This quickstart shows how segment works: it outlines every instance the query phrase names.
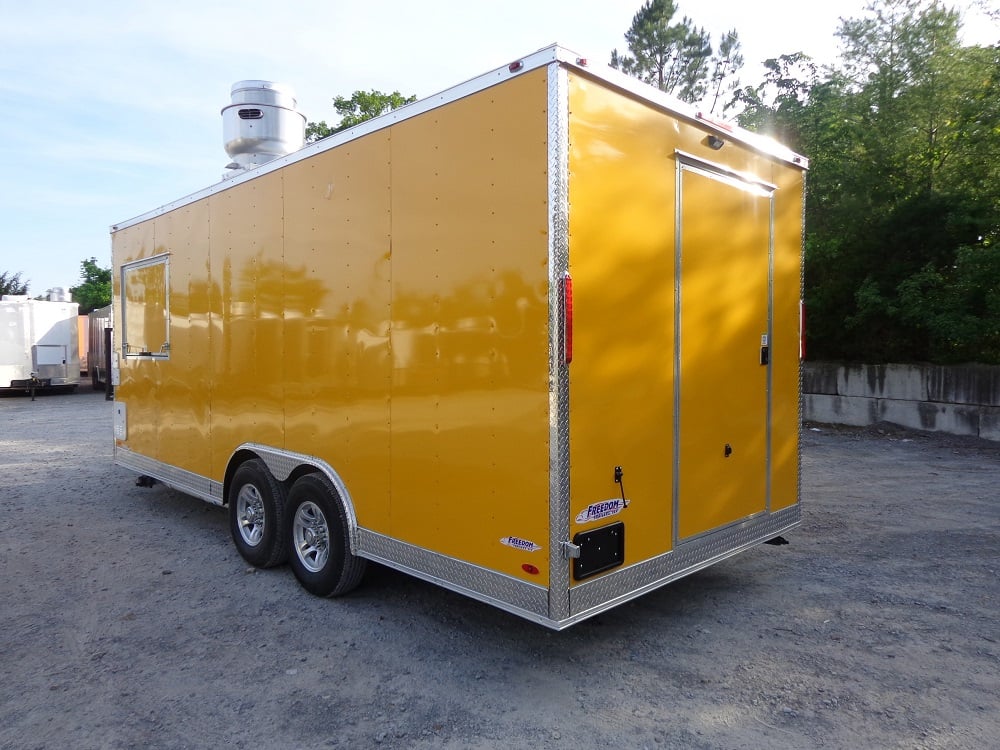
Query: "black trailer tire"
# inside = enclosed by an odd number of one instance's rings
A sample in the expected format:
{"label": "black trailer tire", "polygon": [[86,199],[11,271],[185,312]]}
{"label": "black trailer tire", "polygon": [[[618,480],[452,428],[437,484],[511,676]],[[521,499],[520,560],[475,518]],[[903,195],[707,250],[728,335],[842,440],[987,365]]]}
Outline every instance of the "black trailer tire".
{"label": "black trailer tire", "polygon": [[231,536],[237,549],[246,561],[257,567],[266,568],[284,563],[288,556],[285,511],[287,500],[285,489],[275,478],[261,459],[250,459],[238,467],[231,480],[228,500]]}
{"label": "black trailer tire", "polygon": [[348,593],[359,585],[366,569],[367,561],[352,554],[350,548],[348,519],[341,497],[331,481],[325,475],[314,473],[302,476],[293,485],[288,496],[288,520],[287,530],[289,550],[289,563],[296,577],[304,588],[314,595],[332,597]]}

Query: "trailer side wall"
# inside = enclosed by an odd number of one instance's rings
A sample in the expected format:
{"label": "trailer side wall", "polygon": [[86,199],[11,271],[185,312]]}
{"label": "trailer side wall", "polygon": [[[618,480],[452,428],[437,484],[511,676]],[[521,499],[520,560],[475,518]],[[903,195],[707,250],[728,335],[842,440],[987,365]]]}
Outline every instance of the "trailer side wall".
{"label": "trailer side wall", "polygon": [[[512,537],[546,547],[548,531],[548,404],[547,69],[542,68],[207,196],[114,233],[116,315],[132,325],[116,398],[127,411],[127,436],[118,446],[185,473],[190,481],[217,496],[235,451],[248,442],[317,458],[334,468],[350,494],[360,529],[543,587],[547,584],[546,552],[503,543]],[[152,279],[163,277],[168,285],[166,300],[153,300]]]}

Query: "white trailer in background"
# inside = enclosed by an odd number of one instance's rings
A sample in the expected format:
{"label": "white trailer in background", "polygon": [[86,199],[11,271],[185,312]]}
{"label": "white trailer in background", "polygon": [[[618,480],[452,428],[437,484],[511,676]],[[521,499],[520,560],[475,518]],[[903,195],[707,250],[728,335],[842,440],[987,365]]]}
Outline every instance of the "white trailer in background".
{"label": "white trailer in background", "polygon": [[78,345],[78,304],[67,300],[61,290],[55,290],[48,301],[33,300],[23,295],[4,295],[0,300],[0,389],[32,390],[37,389],[75,389],[80,381],[80,362]]}

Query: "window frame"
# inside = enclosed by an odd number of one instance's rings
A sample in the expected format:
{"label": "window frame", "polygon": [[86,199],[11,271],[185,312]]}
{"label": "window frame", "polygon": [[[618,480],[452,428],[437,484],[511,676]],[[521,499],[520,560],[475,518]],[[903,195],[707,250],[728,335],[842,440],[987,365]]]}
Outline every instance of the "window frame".
{"label": "window frame", "polygon": [[[121,324],[122,328],[121,343],[122,357],[127,360],[166,360],[170,358],[170,284],[169,253],[161,253],[156,255],[121,264],[120,270],[121,298]],[[151,267],[157,265],[163,265],[163,308],[164,330],[163,343],[158,351],[140,350],[130,352],[128,325],[128,313],[129,301],[127,291],[127,273]]]}

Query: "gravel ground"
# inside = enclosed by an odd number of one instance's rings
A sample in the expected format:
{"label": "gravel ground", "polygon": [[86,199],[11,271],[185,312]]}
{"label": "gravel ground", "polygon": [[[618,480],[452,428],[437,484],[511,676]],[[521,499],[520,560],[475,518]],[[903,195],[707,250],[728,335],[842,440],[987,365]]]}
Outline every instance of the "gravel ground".
{"label": "gravel ground", "polygon": [[361,589],[340,600],[318,599],[301,590],[286,567],[254,573],[229,541],[225,511],[163,487],[135,487],[133,474],[111,465],[111,406],[101,395],[85,390],[69,395],[0,398],[0,748],[694,748],[1000,748],[1000,623],[1000,444],[892,429],[853,430],[807,424],[804,434],[804,522],[784,546],[763,546],[559,633],[379,566],[371,566]]}

